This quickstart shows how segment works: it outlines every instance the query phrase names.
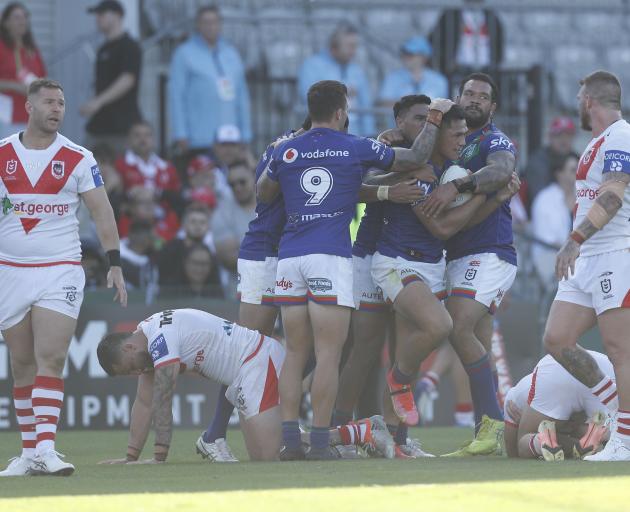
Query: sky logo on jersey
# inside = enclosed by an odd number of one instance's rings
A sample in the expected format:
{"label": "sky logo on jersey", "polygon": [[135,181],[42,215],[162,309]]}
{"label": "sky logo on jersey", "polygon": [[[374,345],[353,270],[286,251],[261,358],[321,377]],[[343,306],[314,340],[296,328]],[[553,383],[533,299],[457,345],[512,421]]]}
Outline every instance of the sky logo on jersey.
{"label": "sky logo on jersey", "polygon": [[499,136],[491,141],[490,145],[490,149],[500,148],[504,148],[508,150],[512,148],[513,145],[511,141],[505,137],[501,136]]}
{"label": "sky logo on jersey", "polygon": [[292,148],[288,148],[283,154],[283,161],[287,163],[292,163],[297,159],[298,155],[298,151]]}
{"label": "sky logo on jersey", "polygon": [[603,173],[610,172],[619,172],[630,173],[630,154],[626,152],[620,151],[605,151]]}
{"label": "sky logo on jersey", "polygon": [[167,355],[169,352],[167,343],[163,334],[161,334],[149,345],[149,351],[154,362],[163,357]]}
{"label": "sky logo on jersey", "polygon": [[104,182],[99,169],[98,165],[95,165],[91,167],[91,171],[95,187],[103,186]]}

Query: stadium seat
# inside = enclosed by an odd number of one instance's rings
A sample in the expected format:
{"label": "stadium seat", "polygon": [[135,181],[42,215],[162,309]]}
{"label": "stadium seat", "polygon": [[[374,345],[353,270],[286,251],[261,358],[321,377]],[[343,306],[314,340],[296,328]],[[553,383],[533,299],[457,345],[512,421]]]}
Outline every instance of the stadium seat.
{"label": "stadium seat", "polygon": [[413,18],[408,13],[394,10],[370,10],[364,14],[363,18],[367,29],[371,35],[379,36],[378,38],[386,41],[393,46],[399,46],[406,40],[419,32],[418,28],[414,25]]}
{"label": "stadium seat", "polygon": [[630,93],[627,92],[630,85],[630,47],[623,45],[625,46],[612,46],[607,48],[606,53],[606,63],[602,67],[616,74],[621,81],[623,94],[622,95],[622,108],[625,110],[630,110]]}
{"label": "stadium seat", "polygon": [[556,91],[560,103],[563,108],[574,110],[577,108],[576,101],[576,96],[578,89],[578,81],[589,73],[601,67],[601,59],[598,59],[598,52],[590,46],[565,45],[556,47],[553,52],[553,67]]}
{"label": "stadium seat", "polygon": [[418,34],[421,34],[428,37],[435,26],[441,14],[441,9],[436,9],[425,8],[421,9],[414,9],[415,14],[414,16],[415,20],[415,24],[418,30]]}
{"label": "stadium seat", "polygon": [[[548,42],[556,44],[562,35],[570,32],[574,30],[571,17],[568,13],[562,12],[553,12],[540,10],[540,11],[529,12],[525,15],[521,14],[523,25],[523,30],[527,35],[528,39],[534,42]],[[506,37],[510,38],[509,33]]]}
{"label": "stadium seat", "polygon": [[505,46],[503,65],[506,68],[528,68],[536,64],[540,64],[544,62],[543,53],[543,49],[540,47],[533,47],[529,45],[515,44],[510,43]]}

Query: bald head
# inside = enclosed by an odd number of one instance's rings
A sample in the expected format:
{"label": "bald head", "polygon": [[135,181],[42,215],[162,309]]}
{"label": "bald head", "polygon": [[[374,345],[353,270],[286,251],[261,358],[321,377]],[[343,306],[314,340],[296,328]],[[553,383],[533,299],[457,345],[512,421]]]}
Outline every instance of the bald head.
{"label": "bald head", "polygon": [[621,85],[617,76],[607,71],[599,70],[588,75],[580,81],[580,85],[583,86],[584,94],[588,96],[599,103],[602,107],[613,110],[621,110]]}

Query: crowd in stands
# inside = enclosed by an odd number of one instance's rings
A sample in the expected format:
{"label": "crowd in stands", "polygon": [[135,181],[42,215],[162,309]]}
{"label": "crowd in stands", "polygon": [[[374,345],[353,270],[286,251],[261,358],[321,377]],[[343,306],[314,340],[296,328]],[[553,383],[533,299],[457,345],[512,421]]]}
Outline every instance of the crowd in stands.
{"label": "crowd in stands", "polygon": [[[255,158],[247,145],[251,142],[250,99],[243,63],[237,49],[223,36],[221,12],[216,6],[201,7],[197,13],[194,32],[173,52],[169,75],[168,106],[173,161],[157,154],[154,127],[144,121],[137,101],[142,58],[140,46],[123,28],[124,9],[117,0],[104,0],[90,10],[104,39],[97,53],[94,76],[95,92],[80,110],[87,120],[85,140],[77,141],[94,151],[118,222],[125,276],[130,289],[148,289],[153,297],[167,294],[235,298],[237,249],[255,212]],[[429,37],[415,36],[400,45],[398,68],[388,72],[379,88],[373,87],[357,58],[362,42],[358,29],[345,21],[335,28],[325,48],[305,60],[298,74],[298,90],[303,98],[312,83],[326,78],[346,82],[351,102],[350,130],[360,135],[376,135],[376,126],[371,110],[375,106],[390,106],[403,95],[423,93],[433,97],[450,97],[447,76],[458,70],[482,69],[492,72],[502,60],[502,33],[500,21],[490,10],[445,10]],[[550,125],[547,144],[526,159],[528,164],[521,169],[526,187],[522,196],[523,212],[530,214],[530,233],[544,244],[537,244],[532,254],[543,281],[551,281],[548,262],[569,231],[577,157],[574,153],[575,124],[570,118],[558,117]],[[0,18],[0,137],[23,129],[27,119],[24,104],[27,84],[48,73],[30,29],[28,8],[19,2],[6,5]],[[84,209],[79,213],[88,287],[103,286],[105,268],[92,222]]]}

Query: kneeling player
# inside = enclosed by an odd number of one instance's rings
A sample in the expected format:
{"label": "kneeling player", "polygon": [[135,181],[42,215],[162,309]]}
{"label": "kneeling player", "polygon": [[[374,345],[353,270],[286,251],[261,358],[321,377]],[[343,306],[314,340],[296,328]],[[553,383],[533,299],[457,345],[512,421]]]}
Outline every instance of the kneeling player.
{"label": "kneeling player", "polygon": [[[107,461],[113,463],[133,462],[137,460],[147,438],[152,419],[156,431],[154,458],[143,462],[150,463],[166,461],[172,433],[172,399],[178,374],[189,370],[227,386],[226,397],[238,409],[247,450],[252,460],[273,460],[277,458],[281,437],[278,385],[278,376],[284,362],[285,350],[277,340],[205,312],[192,309],[177,309],[157,313],[140,323],[136,332],[107,334],[100,343],[97,351],[100,364],[109,375],[139,375],[137,393],[132,410],[127,458]],[[380,418],[373,418],[333,430],[330,437],[332,444],[345,444],[370,445],[389,458],[393,457],[393,443],[389,442],[383,422]]]}
{"label": "kneeling player", "polygon": [[[609,436],[608,427],[604,425],[608,415],[608,409],[592,391],[569,374],[551,355],[546,355],[536,366],[532,373],[524,377],[507,394],[504,407],[506,452],[509,457],[532,458],[542,458],[549,461],[562,460],[566,457],[581,458],[600,450],[603,442]],[[604,374],[614,378],[613,366],[607,356],[598,352],[588,351]],[[583,418],[589,418],[589,422],[585,424]]]}

